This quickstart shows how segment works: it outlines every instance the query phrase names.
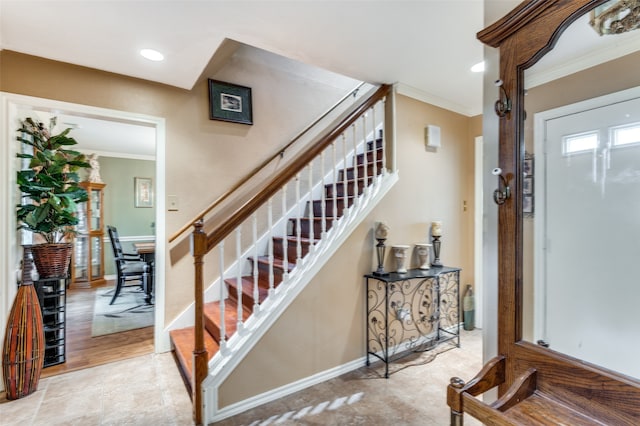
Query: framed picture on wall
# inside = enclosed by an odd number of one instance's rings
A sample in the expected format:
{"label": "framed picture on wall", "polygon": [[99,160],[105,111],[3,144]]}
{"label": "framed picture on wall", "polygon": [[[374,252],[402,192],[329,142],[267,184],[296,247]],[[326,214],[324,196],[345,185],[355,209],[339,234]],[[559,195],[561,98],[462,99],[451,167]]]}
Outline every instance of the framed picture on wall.
{"label": "framed picture on wall", "polygon": [[218,120],[252,125],[252,109],[251,88],[215,80],[209,79],[209,88],[210,120]]}
{"label": "framed picture on wall", "polygon": [[144,177],[134,177],[134,207],[139,208],[153,208],[153,203],[154,195],[153,190],[152,179]]}
{"label": "framed picture on wall", "polygon": [[530,177],[528,176],[533,176],[533,161],[534,161],[533,157],[528,154],[527,153],[525,158],[523,166],[523,171],[525,175],[525,176]]}
{"label": "framed picture on wall", "polygon": [[533,214],[534,205],[533,202],[533,195],[523,195],[523,213],[528,214]]}
{"label": "framed picture on wall", "polygon": [[532,195],[533,193],[533,178],[531,177],[525,177],[523,180],[523,195]]}

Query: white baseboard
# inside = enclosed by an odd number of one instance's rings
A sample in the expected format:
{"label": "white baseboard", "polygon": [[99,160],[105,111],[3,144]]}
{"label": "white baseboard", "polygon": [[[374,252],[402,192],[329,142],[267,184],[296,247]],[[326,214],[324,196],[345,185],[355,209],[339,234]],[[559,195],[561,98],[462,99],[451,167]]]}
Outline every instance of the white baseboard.
{"label": "white baseboard", "polygon": [[320,383],[324,382],[362,367],[366,365],[366,357],[362,357],[348,363],[332,368],[281,387],[274,389],[220,409],[212,420],[214,422],[236,415],[261,405],[265,404]]}

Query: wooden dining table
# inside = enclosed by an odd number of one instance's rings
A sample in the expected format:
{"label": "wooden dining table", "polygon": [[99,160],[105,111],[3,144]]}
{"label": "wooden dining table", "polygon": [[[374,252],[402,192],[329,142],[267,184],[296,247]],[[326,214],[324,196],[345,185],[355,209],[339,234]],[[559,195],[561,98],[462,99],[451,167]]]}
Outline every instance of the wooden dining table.
{"label": "wooden dining table", "polygon": [[144,290],[146,294],[145,302],[149,304],[152,303],[154,293],[155,269],[155,242],[134,242],[133,246],[136,251],[149,267],[149,274],[147,278],[147,284]]}

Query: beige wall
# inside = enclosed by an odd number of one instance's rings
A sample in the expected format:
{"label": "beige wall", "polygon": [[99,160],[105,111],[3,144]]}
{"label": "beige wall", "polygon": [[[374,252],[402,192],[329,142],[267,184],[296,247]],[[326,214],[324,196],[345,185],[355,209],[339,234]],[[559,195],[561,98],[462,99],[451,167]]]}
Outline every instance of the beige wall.
{"label": "beige wall", "polygon": [[[481,134],[481,117],[470,118],[399,95],[397,101],[399,182],[295,301],[224,384],[219,396],[223,406],[362,357],[365,353],[363,274],[370,272],[374,266],[372,227],[376,221],[385,220],[391,228],[388,244],[410,244],[426,241],[429,222],[443,220],[442,259],[446,265],[462,267],[461,284],[473,283],[473,173],[474,137]],[[166,212],[167,236],[171,234],[249,170],[334,102],[346,90],[319,84],[314,86],[299,78],[265,71],[263,65],[248,63],[246,57],[232,60],[230,68],[209,66],[192,91],[184,90],[3,50],[0,59],[0,91],[165,117],[167,138],[165,171],[167,194],[179,195],[181,211]],[[253,87],[254,126],[243,126],[208,120],[207,76]],[[187,256],[186,243],[169,249],[166,270],[166,317],[169,322],[192,300],[192,261]],[[428,123],[441,126],[442,146],[436,153],[425,151],[424,128]],[[388,257],[387,268],[393,268]]]}
{"label": "beige wall", "polygon": [[[213,59],[191,91],[36,57],[5,50],[0,52],[0,91],[162,117],[166,118],[166,194],[179,196],[180,212],[166,212],[166,234],[170,236],[269,155],[273,154],[304,127],[324,112],[356,84],[352,80],[316,73],[313,80],[305,79],[293,65],[286,61],[287,73],[274,68],[274,59],[263,53],[255,59],[245,52],[241,55],[230,55],[227,42],[225,55],[228,59],[222,67]],[[207,77],[252,87],[254,124],[250,126],[209,120]],[[193,263],[188,254],[188,243],[186,239],[168,248],[169,255],[166,266],[166,301],[165,318],[168,323],[193,300]],[[213,268],[205,268],[206,281],[212,281],[214,272]],[[330,84],[322,82],[323,77],[330,80]],[[211,254],[209,264],[216,264]]]}
{"label": "beige wall", "polygon": [[[375,266],[372,229],[376,221],[386,221],[390,228],[387,244],[412,244],[426,240],[430,221],[443,220],[443,238],[441,258],[446,265],[462,267],[461,284],[472,283],[473,271],[473,139],[481,133],[481,117],[470,118],[405,97],[397,96],[397,135],[399,182],[334,255],[330,261],[280,318],[223,384],[219,393],[220,407],[230,404],[355,360],[365,355],[365,296],[363,275],[372,271]],[[441,126],[442,146],[437,153],[426,152],[424,142],[424,127],[428,124]],[[385,269],[393,271],[389,249]],[[464,199],[470,208],[463,212]],[[411,266],[416,267],[415,258]]]}

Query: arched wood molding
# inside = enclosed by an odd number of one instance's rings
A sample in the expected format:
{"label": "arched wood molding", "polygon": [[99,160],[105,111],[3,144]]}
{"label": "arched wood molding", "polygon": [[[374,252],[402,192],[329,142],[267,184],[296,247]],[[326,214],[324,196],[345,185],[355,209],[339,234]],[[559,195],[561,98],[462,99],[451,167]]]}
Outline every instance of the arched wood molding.
{"label": "arched wood molding", "polygon": [[[512,103],[512,110],[500,118],[499,139],[499,165],[504,175],[511,178],[512,197],[499,207],[498,255],[499,261],[498,296],[498,349],[500,369],[486,367],[466,385],[454,379],[448,389],[448,404],[452,409],[452,425],[461,420],[462,413],[467,412],[487,424],[504,425],[530,423],[534,418],[537,424],[599,424],[640,425],[640,381],[553,351],[522,340],[522,210],[522,166],[524,158],[523,126],[524,120],[524,71],[552,48],[566,27],[578,18],[607,0],[530,0],[522,3],[510,13],[478,34],[478,38],[487,45],[500,48],[500,77],[504,88]],[[472,386],[479,382],[497,384],[500,397],[515,395],[507,404],[487,404],[475,398]],[[498,362],[496,357],[487,364]],[[491,376],[500,370],[500,376]]]}

